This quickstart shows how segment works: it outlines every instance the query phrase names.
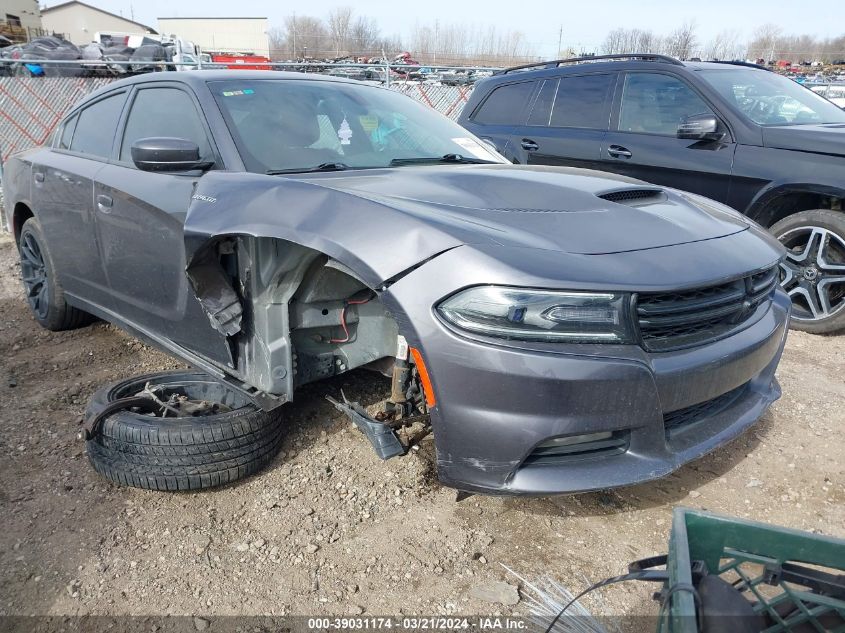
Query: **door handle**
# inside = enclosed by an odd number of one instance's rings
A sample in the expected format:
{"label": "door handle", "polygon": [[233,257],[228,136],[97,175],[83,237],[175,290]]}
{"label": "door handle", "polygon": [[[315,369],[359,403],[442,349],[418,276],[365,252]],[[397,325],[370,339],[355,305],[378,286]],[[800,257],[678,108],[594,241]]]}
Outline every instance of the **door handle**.
{"label": "door handle", "polygon": [[100,211],[104,213],[110,213],[111,209],[113,205],[113,201],[112,197],[104,194],[97,195],[97,205]]}
{"label": "door handle", "polygon": [[43,172],[35,172],[33,176],[36,183],[43,183],[45,179],[45,176]]}
{"label": "door handle", "polygon": [[528,151],[536,151],[539,149],[539,145],[534,141],[530,139],[522,139],[521,144],[522,148]]}
{"label": "door handle", "polygon": [[616,145],[610,145],[607,150],[607,152],[611,157],[618,158],[632,158],[632,152],[626,148],[622,146]]}

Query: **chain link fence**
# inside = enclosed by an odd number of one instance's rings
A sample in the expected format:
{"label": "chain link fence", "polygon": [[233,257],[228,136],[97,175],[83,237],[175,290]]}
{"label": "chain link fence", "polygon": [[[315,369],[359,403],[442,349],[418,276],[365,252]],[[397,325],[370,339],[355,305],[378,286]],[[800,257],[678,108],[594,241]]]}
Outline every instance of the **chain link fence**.
{"label": "chain link fence", "polygon": [[[92,91],[115,80],[105,77],[0,77],[0,160],[5,162],[11,154],[43,143],[66,112],[81,98]],[[452,86],[405,81],[392,81],[389,87],[416,99],[455,120],[465,105],[471,91],[471,86]]]}

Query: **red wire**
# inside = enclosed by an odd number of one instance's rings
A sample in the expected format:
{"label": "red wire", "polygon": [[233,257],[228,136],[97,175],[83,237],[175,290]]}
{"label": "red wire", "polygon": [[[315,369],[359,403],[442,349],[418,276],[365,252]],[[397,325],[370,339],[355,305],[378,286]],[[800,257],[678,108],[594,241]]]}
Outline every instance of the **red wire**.
{"label": "red wire", "polygon": [[341,326],[346,337],[342,339],[330,339],[329,343],[345,343],[350,341],[350,335],[346,323],[346,312],[349,305],[357,305],[364,304],[370,301],[370,299],[364,299],[366,300],[349,301],[345,302],[341,315]]}

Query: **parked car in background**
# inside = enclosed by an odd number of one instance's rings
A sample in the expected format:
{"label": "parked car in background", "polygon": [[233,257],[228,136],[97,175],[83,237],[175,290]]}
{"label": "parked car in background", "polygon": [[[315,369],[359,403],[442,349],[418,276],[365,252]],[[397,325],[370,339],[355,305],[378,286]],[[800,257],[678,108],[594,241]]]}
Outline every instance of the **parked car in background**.
{"label": "parked car in background", "polygon": [[[431,416],[440,480],[459,489],[500,494],[547,494],[613,487],[658,478],[731,440],[755,422],[781,393],[774,375],[784,346],[791,302],[777,284],[777,267],[785,251],[772,236],[734,210],[699,196],[617,175],[577,169],[511,164],[442,114],[398,92],[349,80],[274,71],[215,70],[191,73],[153,73],[115,82],[89,95],[65,116],[48,145],[12,156],[4,172],[8,218],[20,249],[22,275],[33,316],[47,329],[76,328],[90,313],[120,325],[271,408],[292,400],[301,386],[363,366],[393,376],[393,412]],[[115,444],[92,430],[88,450],[101,472],[118,481],[167,489],[202,487],[197,469],[220,480],[219,452],[195,456],[188,473],[176,468],[171,445],[136,451],[137,442],[166,444],[154,432]],[[403,452],[392,427],[345,402],[337,405],[369,433],[382,458]],[[259,452],[252,439],[239,438],[236,474]],[[166,466],[156,460],[155,450],[169,450]]]}
{"label": "parked car in background", "polygon": [[811,332],[830,333],[845,327],[845,111],[806,88],[755,65],[740,63],[683,62],[660,55],[621,55],[563,60],[508,69],[478,84],[458,121],[467,129],[492,143],[515,164],[574,166],[607,171],[703,195],[733,207],[772,231],[789,251],[781,267],[781,282],[793,300],[793,327]]}
{"label": "parked car in background", "polygon": [[823,96],[839,107],[845,109],[845,84],[826,84],[819,86],[812,86],[811,90]]}

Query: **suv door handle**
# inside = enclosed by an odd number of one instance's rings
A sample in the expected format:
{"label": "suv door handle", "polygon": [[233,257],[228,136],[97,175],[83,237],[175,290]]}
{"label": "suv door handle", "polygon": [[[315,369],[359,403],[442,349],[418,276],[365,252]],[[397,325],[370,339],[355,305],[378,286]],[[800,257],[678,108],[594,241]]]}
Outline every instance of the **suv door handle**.
{"label": "suv door handle", "polygon": [[521,147],[527,151],[536,151],[539,149],[539,145],[533,140],[524,138],[521,142]]}
{"label": "suv door handle", "polygon": [[35,172],[33,176],[36,183],[43,183],[45,179],[45,176],[43,172]]}
{"label": "suv door handle", "polygon": [[104,213],[110,213],[111,209],[113,205],[113,201],[112,197],[104,194],[97,195],[97,204],[100,211]]}
{"label": "suv door handle", "polygon": [[626,148],[622,146],[618,145],[610,145],[607,150],[607,152],[611,157],[618,158],[632,158],[632,152]]}

